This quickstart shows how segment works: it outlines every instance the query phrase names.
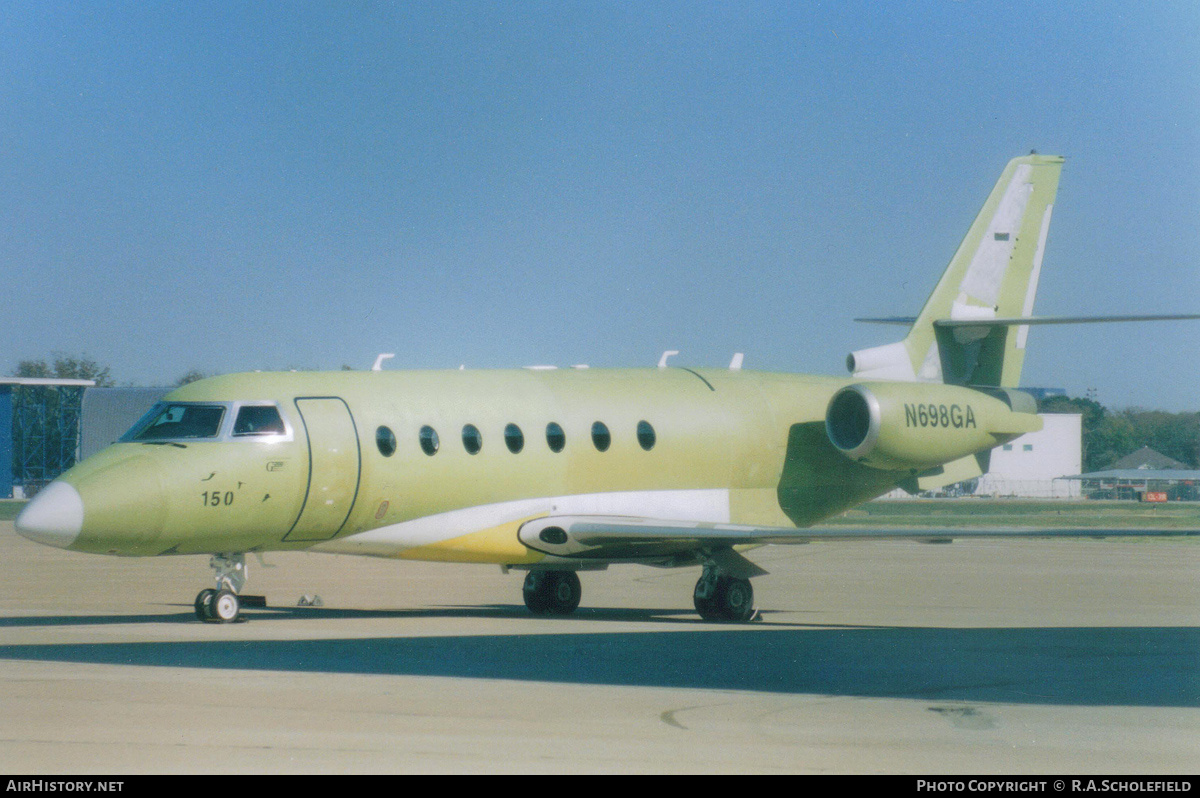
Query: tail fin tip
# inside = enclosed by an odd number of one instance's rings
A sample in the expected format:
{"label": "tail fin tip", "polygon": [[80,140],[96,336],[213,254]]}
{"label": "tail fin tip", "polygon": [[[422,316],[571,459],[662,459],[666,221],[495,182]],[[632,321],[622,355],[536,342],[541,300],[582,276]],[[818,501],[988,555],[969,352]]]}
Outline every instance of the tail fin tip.
{"label": "tail fin tip", "polygon": [[935,288],[902,342],[853,352],[847,360],[855,377],[1016,387],[1020,378],[1028,326],[991,326],[935,327],[936,321],[1030,316],[1033,308],[1063,156],[1030,154],[1013,159],[1008,163]]}

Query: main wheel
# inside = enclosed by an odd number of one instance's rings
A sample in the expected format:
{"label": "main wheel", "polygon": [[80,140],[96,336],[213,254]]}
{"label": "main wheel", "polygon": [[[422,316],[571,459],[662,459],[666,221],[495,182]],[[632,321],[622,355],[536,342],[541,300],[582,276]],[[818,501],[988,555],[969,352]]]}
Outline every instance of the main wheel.
{"label": "main wheel", "polygon": [[236,594],[229,590],[225,589],[217,592],[210,605],[213,619],[221,623],[229,623],[236,622],[240,615],[240,602]]}
{"label": "main wheel", "polygon": [[754,615],[754,602],[753,589],[749,580],[725,576],[718,577],[714,580],[703,577],[696,584],[694,595],[694,605],[701,618],[709,621],[742,622],[750,620]]}
{"label": "main wheel", "polygon": [[535,614],[568,615],[575,611],[580,603],[582,590],[580,580],[574,571],[535,571],[527,572],[523,587],[523,596],[527,608]]}
{"label": "main wheel", "polygon": [[703,620],[714,621],[720,619],[716,605],[716,598],[715,591],[709,591],[704,585],[704,580],[702,579],[697,582],[693,597],[696,610]]}
{"label": "main wheel", "polygon": [[528,609],[535,614],[547,614],[549,606],[549,572],[532,570],[526,573],[523,585],[523,598]]}
{"label": "main wheel", "polygon": [[727,620],[737,622],[749,621],[754,616],[754,598],[753,589],[749,580],[728,577],[724,581],[723,590],[718,591],[721,612]]}
{"label": "main wheel", "polygon": [[194,608],[196,616],[199,620],[207,622],[213,620],[211,612],[211,603],[216,594],[216,590],[212,588],[206,588],[198,593],[194,602]]}
{"label": "main wheel", "polygon": [[720,611],[719,603],[722,581],[715,571],[706,567],[694,588],[693,600],[695,608],[703,620],[710,621],[719,621],[724,619]]}
{"label": "main wheel", "polygon": [[557,571],[551,572],[553,576],[549,607],[549,613],[559,615],[567,615],[573,613],[580,604],[582,591],[580,579],[575,571]]}

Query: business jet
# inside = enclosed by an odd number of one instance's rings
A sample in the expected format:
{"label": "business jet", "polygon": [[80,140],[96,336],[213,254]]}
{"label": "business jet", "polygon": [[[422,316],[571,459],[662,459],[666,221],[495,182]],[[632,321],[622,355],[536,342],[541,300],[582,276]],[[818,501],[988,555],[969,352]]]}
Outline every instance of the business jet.
{"label": "business jet", "polygon": [[756,545],[832,540],[1069,534],[1063,531],[965,530],[813,530],[812,525],[894,489],[929,490],[985,474],[991,449],[1042,427],[1034,398],[1018,389],[1030,326],[1049,324],[1200,316],[1032,317],[1062,158],[1032,154],[1009,162],[923,308],[915,318],[881,319],[908,327],[902,341],[850,353],[846,377],[748,371],[737,356],[727,369],[672,366],[667,353],[657,367],[640,369],[552,368],[426,371],[389,370],[234,374],[190,383],[165,396],[115,444],[69,469],[37,495],[18,516],[16,530],[33,541],[74,551],[121,556],[210,555],[216,583],[195,597],[196,615],[206,622],[233,622],[242,615],[247,554],[299,550],[400,559],[491,564],[524,572],[523,599],[532,613],[568,615],[581,603],[580,573],[620,564],[700,568],[692,599],[702,619],[744,623],[756,614],[751,578],[766,573],[746,555]]}

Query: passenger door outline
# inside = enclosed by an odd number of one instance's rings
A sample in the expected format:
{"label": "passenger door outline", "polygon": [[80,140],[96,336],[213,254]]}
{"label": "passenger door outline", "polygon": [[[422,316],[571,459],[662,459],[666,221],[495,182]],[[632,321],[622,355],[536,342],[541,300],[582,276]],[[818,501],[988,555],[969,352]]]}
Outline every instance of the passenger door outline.
{"label": "passenger door outline", "polygon": [[284,540],[291,541],[320,541],[332,539],[341,532],[354,509],[361,480],[361,449],[356,423],[346,402],[339,397],[318,396],[314,397],[297,397],[294,401],[303,426],[308,449],[309,465],[306,493],[300,512]]}

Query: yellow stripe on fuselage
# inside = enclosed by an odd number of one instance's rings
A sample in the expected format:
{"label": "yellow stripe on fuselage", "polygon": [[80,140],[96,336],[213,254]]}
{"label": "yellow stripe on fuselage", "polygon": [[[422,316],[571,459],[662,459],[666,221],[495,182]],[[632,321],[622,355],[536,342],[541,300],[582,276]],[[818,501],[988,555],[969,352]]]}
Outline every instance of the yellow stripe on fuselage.
{"label": "yellow stripe on fuselage", "polygon": [[533,516],[436,543],[400,551],[395,555],[400,559],[447,562],[504,564],[509,565],[523,565],[536,563],[545,558],[544,554],[530,550],[519,542],[517,535],[520,526],[527,521],[539,516]]}

